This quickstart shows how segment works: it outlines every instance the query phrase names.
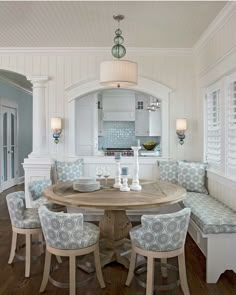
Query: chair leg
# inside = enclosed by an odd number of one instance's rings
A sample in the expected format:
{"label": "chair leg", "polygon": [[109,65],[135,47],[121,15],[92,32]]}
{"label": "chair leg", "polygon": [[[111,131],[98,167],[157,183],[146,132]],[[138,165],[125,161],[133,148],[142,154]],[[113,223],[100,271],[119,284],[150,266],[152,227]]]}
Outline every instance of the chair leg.
{"label": "chair leg", "polygon": [[40,288],[40,293],[44,292],[46,288],[47,283],[49,278],[51,262],[51,253],[49,253],[46,249],[45,258],[44,269],[42,282]]}
{"label": "chair leg", "polygon": [[94,252],[94,256],[96,272],[97,278],[99,282],[101,288],[105,288],[105,283],[104,281],[102,272],[101,267],[100,257],[99,250],[99,246],[97,246]]}
{"label": "chair leg", "polygon": [[184,295],[190,295],[190,293],[187,280],[186,271],[185,256],[184,252],[178,256],[179,272],[180,278],[180,282]]}
{"label": "chair leg", "polygon": [[25,277],[29,277],[30,276],[30,272],[31,258],[31,234],[27,233],[26,234],[26,247],[25,264]]}
{"label": "chair leg", "polygon": [[76,295],[76,257],[74,256],[69,256],[69,294],[72,295]]}
{"label": "chair leg", "polygon": [[59,264],[63,263],[62,262],[62,260],[60,256],[56,255],[56,259]]}
{"label": "chair leg", "polygon": [[129,270],[127,278],[125,285],[128,286],[129,286],[132,280],[134,275],[134,271],[136,262],[136,252],[133,250],[132,250],[130,263]]}
{"label": "chair leg", "polygon": [[40,243],[39,246],[41,256],[44,252],[44,247],[43,243],[44,241],[42,231],[40,234],[39,232],[38,239]]}
{"label": "chair leg", "polygon": [[[167,278],[168,274],[167,276],[167,266],[164,266],[162,265],[161,268],[162,277],[165,278]],[[161,258],[161,264],[166,264],[167,264],[167,258]]]}
{"label": "chair leg", "polygon": [[154,258],[148,256],[147,259],[147,274],[146,291],[146,295],[153,295],[153,291],[154,275]]}
{"label": "chair leg", "polygon": [[11,264],[13,261],[15,254],[17,242],[17,233],[13,231],[12,232],[12,237],[11,250],[8,262],[8,264]]}

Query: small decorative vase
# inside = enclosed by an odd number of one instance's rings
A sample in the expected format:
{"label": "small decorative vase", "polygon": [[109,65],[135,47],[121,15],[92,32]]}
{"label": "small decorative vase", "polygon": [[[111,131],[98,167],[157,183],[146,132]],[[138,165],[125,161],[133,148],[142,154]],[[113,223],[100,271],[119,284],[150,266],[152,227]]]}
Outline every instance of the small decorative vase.
{"label": "small decorative vase", "polygon": [[116,171],[115,182],[113,186],[115,188],[120,188],[121,186],[121,177],[120,173],[121,175],[121,171],[120,164],[121,160],[117,159],[115,160],[116,162]]}
{"label": "small decorative vase", "polygon": [[131,147],[134,152],[134,169],[133,174],[132,185],[130,186],[131,190],[138,191],[140,191],[142,188],[140,184],[139,183],[139,168],[138,151],[142,148],[139,146],[133,146]]}
{"label": "small decorative vase", "polygon": [[128,186],[128,175],[121,175],[122,179],[122,184],[120,188],[120,191],[126,192],[130,191],[130,188]]}

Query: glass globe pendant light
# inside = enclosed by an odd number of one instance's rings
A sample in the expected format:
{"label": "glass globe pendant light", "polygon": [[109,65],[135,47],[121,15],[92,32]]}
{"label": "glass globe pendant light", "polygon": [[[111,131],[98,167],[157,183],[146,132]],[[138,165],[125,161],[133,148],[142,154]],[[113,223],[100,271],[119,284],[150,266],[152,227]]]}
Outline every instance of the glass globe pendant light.
{"label": "glass globe pendant light", "polygon": [[123,44],[124,40],[122,36],[122,32],[119,27],[120,21],[124,19],[123,15],[112,16],[118,23],[118,28],[115,32],[114,42],[115,44],[111,50],[112,56],[117,59],[110,61],[105,61],[101,63],[100,68],[100,84],[105,86],[116,87],[127,87],[132,86],[137,84],[138,71],[138,67],[136,62],[126,60],[122,60],[126,53],[126,49]]}

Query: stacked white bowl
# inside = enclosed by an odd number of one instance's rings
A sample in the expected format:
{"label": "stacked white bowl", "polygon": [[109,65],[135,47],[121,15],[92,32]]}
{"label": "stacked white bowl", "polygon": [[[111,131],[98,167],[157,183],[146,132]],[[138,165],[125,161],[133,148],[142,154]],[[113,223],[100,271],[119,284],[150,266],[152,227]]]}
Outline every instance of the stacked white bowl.
{"label": "stacked white bowl", "polygon": [[77,180],[73,182],[73,189],[82,192],[90,192],[95,191],[100,189],[100,184],[97,180],[96,182],[96,178],[82,177]]}

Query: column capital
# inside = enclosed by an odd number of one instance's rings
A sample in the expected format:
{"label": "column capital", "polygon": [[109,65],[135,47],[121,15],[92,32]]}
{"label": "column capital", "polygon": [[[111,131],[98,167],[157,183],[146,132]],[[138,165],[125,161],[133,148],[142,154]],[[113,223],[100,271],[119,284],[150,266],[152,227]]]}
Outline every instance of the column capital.
{"label": "column capital", "polygon": [[49,77],[47,76],[27,76],[27,80],[32,81],[30,82],[34,85],[35,84],[42,84],[42,85],[49,80]]}

